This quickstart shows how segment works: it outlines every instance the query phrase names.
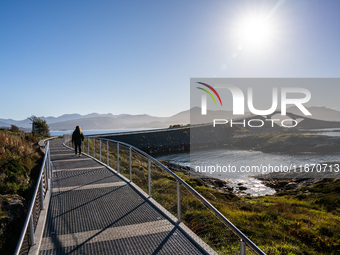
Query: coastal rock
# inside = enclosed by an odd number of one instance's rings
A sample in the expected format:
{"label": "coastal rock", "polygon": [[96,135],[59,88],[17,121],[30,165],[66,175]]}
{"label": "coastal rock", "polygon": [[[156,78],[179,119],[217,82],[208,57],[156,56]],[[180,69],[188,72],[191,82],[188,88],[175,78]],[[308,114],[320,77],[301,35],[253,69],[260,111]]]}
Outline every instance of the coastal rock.
{"label": "coastal rock", "polygon": [[297,188],[298,186],[298,184],[294,182],[291,182],[289,183],[284,186],[284,190],[292,190]]}
{"label": "coastal rock", "polygon": [[2,213],[2,216],[0,220],[0,240],[2,241],[7,240],[5,245],[8,247],[3,249],[11,249],[11,247],[16,245],[17,239],[20,235],[21,230],[24,223],[27,211],[26,212],[27,205],[26,201],[22,196],[16,195],[6,194],[8,195],[0,195],[0,205]]}
{"label": "coastal rock", "polygon": [[170,169],[168,170],[174,171],[181,172],[185,174],[190,174],[188,173],[194,172],[194,170],[187,166],[183,166],[175,163],[171,163],[167,161],[159,161],[167,167]]}
{"label": "coastal rock", "polygon": [[25,213],[26,204],[26,200],[22,197],[16,194],[12,195],[13,194],[9,194],[5,195],[0,195],[1,205],[1,210],[7,213],[7,214],[10,219],[19,218],[22,216],[25,216],[26,212]]}
{"label": "coastal rock", "polygon": [[227,183],[228,182],[221,180],[217,179],[213,181],[214,185],[218,187],[222,187],[226,185]]}
{"label": "coastal rock", "polygon": [[234,188],[228,185],[226,185],[225,187],[224,185],[224,190],[228,192],[232,192],[234,189]]}

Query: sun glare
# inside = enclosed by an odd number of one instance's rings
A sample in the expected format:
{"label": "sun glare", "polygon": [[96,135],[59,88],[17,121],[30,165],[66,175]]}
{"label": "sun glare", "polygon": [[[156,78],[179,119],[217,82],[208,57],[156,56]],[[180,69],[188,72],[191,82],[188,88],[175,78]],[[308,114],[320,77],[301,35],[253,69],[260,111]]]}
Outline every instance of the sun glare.
{"label": "sun glare", "polygon": [[237,23],[237,27],[235,29],[237,40],[237,42],[246,48],[254,48],[256,49],[268,47],[273,40],[274,31],[271,22],[264,16],[259,16],[253,15],[251,16],[247,16],[242,19]]}

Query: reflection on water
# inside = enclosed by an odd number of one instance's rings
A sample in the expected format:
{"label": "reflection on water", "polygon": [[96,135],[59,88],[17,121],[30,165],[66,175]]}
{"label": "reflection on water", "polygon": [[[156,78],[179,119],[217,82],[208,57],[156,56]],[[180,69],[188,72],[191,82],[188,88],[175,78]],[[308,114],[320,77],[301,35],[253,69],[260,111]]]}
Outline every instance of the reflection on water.
{"label": "reflection on water", "polygon": [[301,130],[307,132],[304,134],[311,135],[318,135],[335,136],[340,136],[340,128],[326,128],[322,129],[311,129]]}
{"label": "reflection on water", "polygon": [[267,187],[261,183],[261,181],[257,179],[249,177],[250,178],[242,178],[229,180],[229,184],[228,185],[232,187],[237,187],[239,182],[240,183],[244,184],[242,186],[249,188],[245,191],[245,192],[254,196],[264,195],[268,194],[269,195],[275,194],[276,193],[274,189]]}
{"label": "reflection on water", "polygon": [[308,133],[309,132],[303,134],[310,135],[318,135],[333,136],[340,136],[340,132],[322,132]]}
{"label": "reflection on water", "polygon": [[286,166],[290,169],[301,165],[333,161],[339,161],[339,155],[327,155],[309,154],[293,155],[274,153],[264,153],[257,151],[240,150],[220,149],[214,149],[212,150],[196,151],[180,153],[176,153],[156,156],[157,160],[165,160],[182,165],[189,166],[195,169],[198,166],[231,166],[238,171],[233,173],[226,172],[228,173],[218,172],[220,173],[205,174],[208,176],[232,182],[231,186],[236,185],[240,182],[245,183],[245,186],[251,189],[246,191],[255,195],[271,194],[276,193],[271,189],[266,187],[257,180],[250,177],[259,173],[250,173],[240,172],[240,168],[248,166],[250,167],[255,166],[256,170],[264,166]]}

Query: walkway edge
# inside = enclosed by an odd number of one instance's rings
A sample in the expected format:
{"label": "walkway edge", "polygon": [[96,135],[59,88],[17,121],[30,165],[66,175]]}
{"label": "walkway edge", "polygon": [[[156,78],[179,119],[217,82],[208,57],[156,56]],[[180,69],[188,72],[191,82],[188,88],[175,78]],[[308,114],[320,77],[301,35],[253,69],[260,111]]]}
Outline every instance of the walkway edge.
{"label": "walkway edge", "polygon": [[[38,255],[40,248],[46,221],[48,211],[51,198],[51,189],[49,189],[46,193],[44,201],[44,207],[45,209],[41,211],[37,224],[36,229],[34,235],[34,240],[36,240],[36,241],[35,245],[30,248],[28,255]],[[51,185],[48,186],[51,187]]]}

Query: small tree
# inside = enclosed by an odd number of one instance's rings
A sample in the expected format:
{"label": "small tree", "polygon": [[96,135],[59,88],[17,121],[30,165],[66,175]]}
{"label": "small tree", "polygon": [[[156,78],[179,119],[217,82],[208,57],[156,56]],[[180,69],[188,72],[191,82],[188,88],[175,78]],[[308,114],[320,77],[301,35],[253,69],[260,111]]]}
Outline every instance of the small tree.
{"label": "small tree", "polygon": [[36,136],[40,135],[45,136],[50,136],[50,132],[49,127],[44,119],[39,118],[35,116],[32,116],[32,117],[28,119],[32,121],[32,134]]}
{"label": "small tree", "polygon": [[20,131],[19,127],[15,125],[11,125],[11,128],[9,130],[13,132],[20,132]]}

